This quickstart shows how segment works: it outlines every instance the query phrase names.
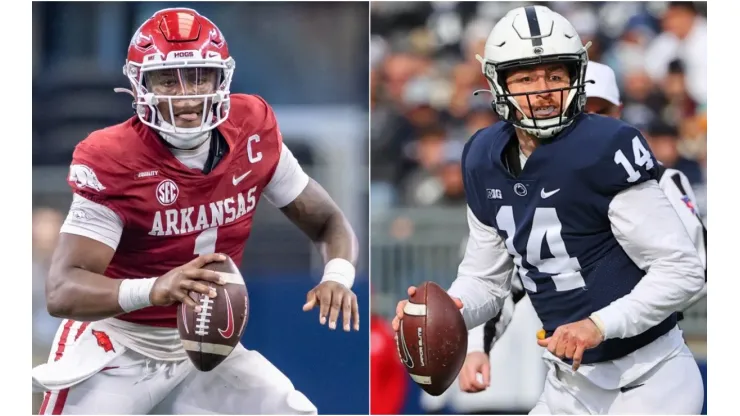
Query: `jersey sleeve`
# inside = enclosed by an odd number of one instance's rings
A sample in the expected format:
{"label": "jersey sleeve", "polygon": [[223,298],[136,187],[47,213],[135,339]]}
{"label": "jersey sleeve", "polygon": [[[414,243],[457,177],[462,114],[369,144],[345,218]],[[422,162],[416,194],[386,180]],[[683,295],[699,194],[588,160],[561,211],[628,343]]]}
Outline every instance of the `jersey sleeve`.
{"label": "jersey sleeve", "polygon": [[467,214],[470,236],[468,240],[464,257],[458,268],[457,277],[448,291],[449,295],[460,299],[463,304],[462,314],[468,330],[484,323],[498,314],[510,293],[513,274],[515,270],[513,259],[509,254],[505,245],[504,241],[495,229],[480,222],[468,206]]}
{"label": "jersey sleeve", "polygon": [[126,198],[125,191],[125,184],[134,179],[132,174],[127,177],[126,172],[125,161],[111,155],[104,146],[88,143],[89,137],[75,148],[67,180],[74,193],[90,201],[106,207],[118,215],[122,222],[126,222],[125,212],[122,208],[122,201]]}
{"label": "jersey sleeve", "polygon": [[475,170],[478,161],[474,158],[482,153],[480,148],[482,142],[475,140],[483,130],[479,130],[465,145],[461,160],[461,166],[467,204],[467,220],[469,228],[469,235],[462,261],[459,266],[457,275],[448,292],[451,296],[459,298],[463,304],[462,313],[468,329],[481,325],[498,314],[511,290],[511,280],[515,270],[513,259],[509,254],[503,240],[494,227],[486,221],[485,208],[485,196],[481,195]]}
{"label": "jersey sleeve", "polygon": [[608,215],[614,236],[625,252],[636,265],[646,273],[631,292],[593,314],[602,322],[605,339],[633,337],[660,323],[673,313],[682,309],[686,302],[704,287],[704,271],[697,253],[673,207],[656,181],[646,181],[621,192],[611,200]]}
{"label": "jersey sleeve", "polygon": [[694,192],[686,176],[680,171],[673,169],[666,169],[665,173],[662,177],[659,183],[663,191],[673,206],[696,248],[704,266],[706,269],[706,229],[699,212]]}
{"label": "jersey sleeve", "polygon": [[469,354],[475,352],[485,352],[484,345],[484,325],[478,325],[468,331],[468,346],[467,353]]}
{"label": "jersey sleeve", "polygon": [[264,163],[268,165],[265,177],[265,186],[270,183],[275,175],[281,160],[283,144],[282,136],[273,108],[262,98],[257,95],[253,96],[247,111],[253,112],[259,121],[255,127],[253,118],[245,118],[246,122],[242,129],[252,131],[256,131],[256,134],[251,134],[247,139],[247,151],[249,162],[253,164],[260,163]]}
{"label": "jersey sleeve", "polygon": [[281,208],[287,205],[297,198],[306,187],[309,181],[309,177],[303,170],[300,165],[287,146],[283,144],[277,166],[269,182],[263,192],[266,199],[277,208]]}
{"label": "jersey sleeve", "polygon": [[117,247],[123,232],[123,222],[119,216],[114,211],[107,207],[87,199],[78,194],[74,194],[72,203],[67,217],[59,232],[78,235],[90,238],[103,243],[115,250]]}
{"label": "jersey sleeve", "polygon": [[622,124],[611,139],[606,143],[596,164],[592,166],[586,176],[591,181],[596,192],[604,195],[613,196],[626,189],[650,180],[658,180],[658,163],[645,139],[637,129],[626,124]]}
{"label": "jersey sleeve", "polygon": [[[469,211],[474,215],[478,222],[488,227],[493,227],[486,219],[485,210],[486,200],[480,192],[483,189],[477,185],[477,179],[475,175],[475,158],[480,150],[480,144],[476,143],[476,139],[484,129],[475,133],[466,143],[463,149],[461,160],[462,177],[466,200]],[[477,147],[471,151],[474,146]]]}
{"label": "jersey sleeve", "polygon": [[[659,183],[663,191],[666,195],[676,211],[695,247],[704,268],[705,283],[707,279],[707,232],[705,224],[703,223],[694,192],[687,177],[680,171],[673,169],[666,169]],[[687,309],[706,296],[707,290],[706,282],[701,291],[697,293],[690,299],[686,303],[683,309]]]}

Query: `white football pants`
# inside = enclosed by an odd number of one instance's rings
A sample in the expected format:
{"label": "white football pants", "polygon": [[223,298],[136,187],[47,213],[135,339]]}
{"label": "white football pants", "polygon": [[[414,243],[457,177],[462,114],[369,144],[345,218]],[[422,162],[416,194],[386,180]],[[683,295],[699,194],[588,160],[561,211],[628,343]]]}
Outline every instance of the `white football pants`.
{"label": "white football pants", "polygon": [[607,390],[597,386],[579,373],[571,374],[559,369],[555,363],[548,362],[549,369],[542,394],[530,414],[701,414],[704,398],[704,387],[700,371],[694,357],[685,344],[678,354],[662,362],[633,382],[621,389]]}
{"label": "white football pants", "polygon": [[92,333],[92,324],[65,321],[60,327],[48,361],[55,365],[38,372],[39,378],[60,386],[70,386],[46,392],[39,414],[312,414],[317,414],[317,409],[303,394],[296,390],[287,377],[258,352],[245,349],[240,343],[224,361],[211,372],[200,372],[187,360],[172,362],[154,360],[127,349],[111,338],[110,347],[104,348]]}

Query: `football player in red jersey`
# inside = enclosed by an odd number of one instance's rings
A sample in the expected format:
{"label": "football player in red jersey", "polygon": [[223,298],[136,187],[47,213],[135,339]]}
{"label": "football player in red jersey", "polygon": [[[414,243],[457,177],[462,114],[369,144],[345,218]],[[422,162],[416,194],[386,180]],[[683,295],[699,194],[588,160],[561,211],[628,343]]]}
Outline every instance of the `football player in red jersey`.
{"label": "football player in red jersey", "polygon": [[[212,22],[192,9],[159,10],[138,29],[130,44],[124,72],[131,84],[136,116],[120,124],[92,133],[75,148],[68,180],[74,192],[72,206],[63,227],[47,281],[47,301],[50,314],[65,319],[58,332],[48,363],[33,369],[34,389],[46,391],[41,414],[199,414],[316,414],[317,408],[293,386],[290,380],[260,354],[239,345],[223,363],[211,372],[198,372],[188,360],[176,328],[176,309],[180,302],[199,308],[188,296],[189,291],[209,294],[208,282],[219,283],[217,274],[201,268],[209,262],[224,260],[223,252],[240,264],[256,206],[262,196],[275,205],[317,244],[327,260],[322,282],[308,293],[304,312],[319,306],[320,323],[335,329],[341,313],[344,331],[360,330],[356,296],[351,290],[359,245],[349,223],[324,189],[306,175],[282,140],[272,108],[259,96],[229,93],[235,66],[222,33]],[[102,349],[99,339],[110,339]]]}

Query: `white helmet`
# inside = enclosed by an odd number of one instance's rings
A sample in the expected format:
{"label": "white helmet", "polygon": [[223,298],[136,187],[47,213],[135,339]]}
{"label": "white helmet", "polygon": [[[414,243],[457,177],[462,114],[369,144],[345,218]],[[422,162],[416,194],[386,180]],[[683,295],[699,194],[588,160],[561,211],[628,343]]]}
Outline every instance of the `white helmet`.
{"label": "white helmet", "polygon": [[[494,96],[493,107],[503,120],[539,138],[550,138],[569,125],[575,116],[582,112],[586,102],[585,85],[585,77],[588,60],[587,49],[589,45],[584,46],[572,24],[561,15],[543,6],[527,6],[511,10],[495,25],[485,44],[484,57],[476,56],[482,65],[482,71],[488,81],[491,92]],[[515,94],[509,93],[505,80],[505,71],[544,63],[562,63],[566,65],[570,74],[571,83],[569,87]],[[567,93],[567,98],[562,101],[562,111],[559,116],[543,119],[529,118],[516,101],[515,96],[535,94],[544,92]],[[516,110],[524,116],[521,120],[517,120]]]}

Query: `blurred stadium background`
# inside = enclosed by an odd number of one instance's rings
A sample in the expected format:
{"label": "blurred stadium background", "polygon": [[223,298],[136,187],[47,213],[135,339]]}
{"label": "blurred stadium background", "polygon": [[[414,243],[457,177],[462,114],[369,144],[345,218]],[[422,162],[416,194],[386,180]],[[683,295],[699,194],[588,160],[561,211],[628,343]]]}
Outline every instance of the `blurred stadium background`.
{"label": "blurred stadium background", "polygon": [[[262,95],[275,109],[285,141],[310,175],[325,186],[349,217],[363,246],[360,253],[367,253],[368,229],[368,3],[232,3],[205,2],[185,4],[209,17],[223,31],[237,65],[231,91]],[[44,281],[54,243],[73,195],[65,182],[73,147],[94,130],[123,121],[133,115],[130,96],[113,93],[113,87],[130,87],[121,72],[130,38],[138,26],[160,8],[181,6],[164,2],[33,3],[33,365],[45,362],[59,321],[47,314],[44,299]],[[368,414],[368,328],[358,333],[333,332],[318,324],[317,312],[302,313],[306,293],[321,279],[322,264],[311,243],[277,210],[265,202],[259,205],[242,267],[251,294],[251,318],[242,342],[249,348],[257,349],[280,369],[315,403],[321,413]],[[367,255],[362,255],[354,288],[363,312],[369,303]],[[35,396],[33,412],[37,412],[41,401]]]}
{"label": "blurred stadium background", "polygon": [[[544,4],[567,17],[575,26],[584,43],[590,40],[589,59],[612,66],[617,75],[624,106],[623,118],[643,131],[658,159],[668,166],[684,171],[696,192],[700,210],[706,219],[706,147],[707,47],[706,3],[626,2],[371,2],[371,249],[373,297],[373,313],[376,319],[390,320],[407,287],[431,279],[447,287],[453,281],[464,247],[467,229],[459,162],[463,144],[475,131],[497,121],[487,94],[472,96],[474,90],[487,87],[476,58],[496,21],[513,8],[529,4]],[[398,402],[404,413],[527,413],[540,395],[545,373],[540,348],[534,343],[534,334],[540,324],[529,302],[522,301],[507,333],[492,352],[492,385],[487,391],[475,394],[460,393],[457,383],[438,399],[422,393],[406,375],[408,388]],[[681,326],[706,378],[706,301],[701,302],[688,312]],[[373,350],[383,331],[373,332]]]}

